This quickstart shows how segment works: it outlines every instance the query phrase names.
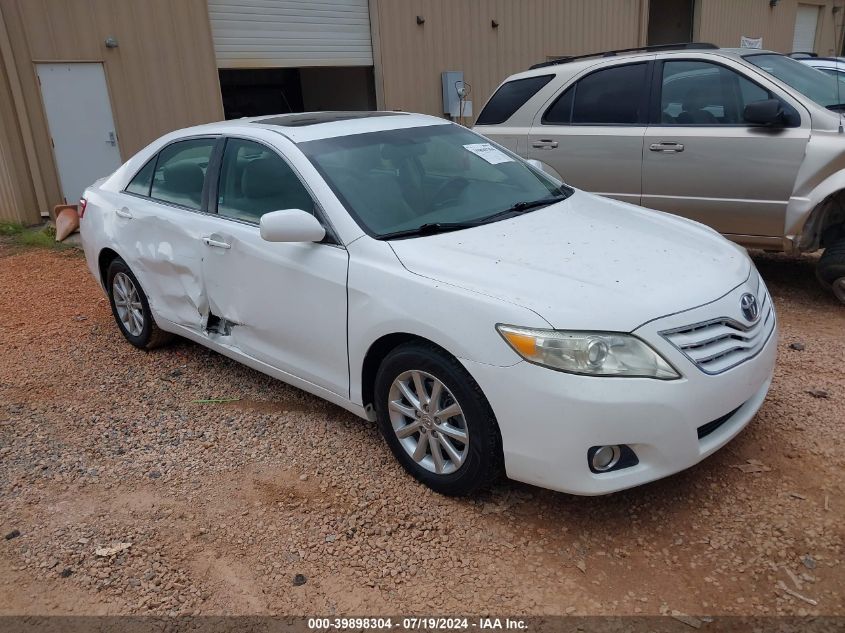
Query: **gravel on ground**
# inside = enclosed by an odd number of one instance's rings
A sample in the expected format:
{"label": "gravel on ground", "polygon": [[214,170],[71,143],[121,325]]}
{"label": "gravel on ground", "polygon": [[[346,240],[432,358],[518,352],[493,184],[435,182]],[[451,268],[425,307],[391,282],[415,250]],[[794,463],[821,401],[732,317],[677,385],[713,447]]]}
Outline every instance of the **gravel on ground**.
{"label": "gravel on ground", "polygon": [[811,259],[759,254],[754,257],[774,297],[780,321],[779,362],[772,391],[759,414],[739,437],[705,462],[669,479],[601,498],[574,497],[506,481],[470,500],[435,495],[402,472],[374,427],[341,409],[186,341],[148,353],[126,344],[114,324],[105,298],[77,252],[0,246],[0,536],[0,614],[488,614],[845,614],[845,448],[842,431],[845,420],[845,309],[815,283]]}

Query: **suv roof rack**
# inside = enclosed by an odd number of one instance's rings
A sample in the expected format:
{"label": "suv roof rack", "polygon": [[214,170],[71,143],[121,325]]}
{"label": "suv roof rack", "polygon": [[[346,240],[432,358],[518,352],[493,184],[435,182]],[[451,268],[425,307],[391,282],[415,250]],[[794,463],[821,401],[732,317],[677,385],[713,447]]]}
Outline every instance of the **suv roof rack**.
{"label": "suv roof rack", "polygon": [[537,63],[531,66],[530,69],[536,69],[555,65],[568,63],[572,61],[596,57],[612,57],[622,53],[674,50],[705,50],[718,49],[719,47],[711,43],[701,42],[693,42],[689,43],[663,44],[620,49],[574,56],[566,56],[543,62]]}

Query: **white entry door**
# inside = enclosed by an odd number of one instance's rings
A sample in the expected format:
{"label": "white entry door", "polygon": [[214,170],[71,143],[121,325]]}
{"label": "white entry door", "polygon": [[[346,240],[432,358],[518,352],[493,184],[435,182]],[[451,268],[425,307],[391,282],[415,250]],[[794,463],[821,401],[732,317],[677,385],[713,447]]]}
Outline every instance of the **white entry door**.
{"label": "white entry door", "polygon": [[820,8],[818,5],[798,4],[795,23],[793,45],[792,52],[815,52],[815,41]]}
{"label": "white entry door", "polygon": [[77,202],[86,188],[99,178],[110,175],[122,164],[103,66],[99,63],[48,63],[37,65],[37,72],[63,193],[66,203],[73,204]]}

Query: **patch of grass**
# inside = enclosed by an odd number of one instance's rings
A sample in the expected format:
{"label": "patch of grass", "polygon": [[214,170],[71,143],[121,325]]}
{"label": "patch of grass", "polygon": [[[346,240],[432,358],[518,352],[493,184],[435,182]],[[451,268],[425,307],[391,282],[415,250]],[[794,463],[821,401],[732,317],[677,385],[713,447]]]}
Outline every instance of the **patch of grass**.
{"label": "patch of grass", "polygon": [[21,224],[9,222],[0,222],[0,236],[10,236],[17,235],[23,232],[24,228]]}
{"label": "patch of grass", "polygon": [[26,230],[17,235],[16,241],[23,246],[27,246],[47,248],[54,248],[62,246],[55,241],[55,230],[50,227],[46,227],[40,229]]}
{"label": "patch of grass", "polygon": [[0,238],[5,238],[4,243],[25,247],[47,248],[57,250],[62,250],[68,248],[68,246],[55,241],[56,232],[55,227],[49,224],[29,228],[13,223],[2,223],[0,226]]}

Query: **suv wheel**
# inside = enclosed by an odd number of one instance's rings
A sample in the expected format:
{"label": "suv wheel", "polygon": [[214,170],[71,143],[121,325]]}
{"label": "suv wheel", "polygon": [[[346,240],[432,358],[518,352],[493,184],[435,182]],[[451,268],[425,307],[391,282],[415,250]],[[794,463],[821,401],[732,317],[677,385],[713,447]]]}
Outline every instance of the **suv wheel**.
{"label": "suv wheel", "polygon": [[845,239],[841,239],[827,247],[819,261],[817,267],[817,274],[822,283],[830,287],[840,302],[845,303]]}
{"label": "suv wheel", "polygon": [[380,429],[395,456],[410,474],[437,492],[448,495],[467,495],[495,480],[501,469],[501,439],[493,413],[480,388],[457,360],[432,345],[414,343],[400,346],[390,353],[379,368],[375,386],[375,408]]}

